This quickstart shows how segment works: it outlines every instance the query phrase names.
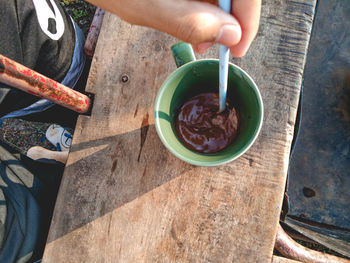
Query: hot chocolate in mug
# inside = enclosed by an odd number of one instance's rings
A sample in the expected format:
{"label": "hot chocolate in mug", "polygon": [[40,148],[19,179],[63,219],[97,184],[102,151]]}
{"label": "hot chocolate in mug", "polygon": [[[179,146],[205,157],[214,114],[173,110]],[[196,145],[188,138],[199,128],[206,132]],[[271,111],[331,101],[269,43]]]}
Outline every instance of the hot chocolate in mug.
{"label": "hot chocolate in mug", "polygon": [[263,104],[261,96],[257,86],[252,79],[244,70],[229,62],[227,98],[236,110],[238,114],[239,121],[237,134],[231,143],[226,148],[214,153],[202,153],[194,151],[186,147],[182,141],[176,129],[176,120],[180,110],[184,103],[198,94],[207,93],[219,93],[219,61],[216,59],[206,59],[196,60],[191,45],[181,42],[172,46],[173,57],[178,68],[172,73],[167,78],[160,88],[156,98],[154,112],[156,130],[162,142],[168,150],[180,159],[191,164],[199,166],[215,166],[224,164],[233,161],[243,154],[249,149],[256,139],[260,131],[263,120]]}

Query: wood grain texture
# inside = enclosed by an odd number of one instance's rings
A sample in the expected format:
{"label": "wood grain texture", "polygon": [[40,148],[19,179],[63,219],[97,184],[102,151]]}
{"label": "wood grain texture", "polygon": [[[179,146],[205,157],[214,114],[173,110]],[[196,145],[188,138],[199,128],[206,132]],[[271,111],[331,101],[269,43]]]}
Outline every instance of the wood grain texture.
{"label": "wood grain texture", "polygon": [[[156,94],[162,82],[176,68],[169,47],[178,40],[154,30],[127,24],[110,14],[105,15],[90,74],[87,91],[96,94],[91,116],[80,116],[74,134],[73,143],[61,185],[44,256],[45,262],[271,262],[284,189],[289,155],[307,46],[309,40],[315,4],[314,0],[293,1],[271,0],[263,3],[260,31],[247,56],[243,59],[231,60],[248,72],[256,82],[262,94],[265,109],[264,124],[260,135],[250,150],[236,161],[223,166],[207,168],[193,166],[180,161],[167,151],[157,136],[154,125],[153,108]],[[213,48],[200,57],[218,57],[217,49]]]}

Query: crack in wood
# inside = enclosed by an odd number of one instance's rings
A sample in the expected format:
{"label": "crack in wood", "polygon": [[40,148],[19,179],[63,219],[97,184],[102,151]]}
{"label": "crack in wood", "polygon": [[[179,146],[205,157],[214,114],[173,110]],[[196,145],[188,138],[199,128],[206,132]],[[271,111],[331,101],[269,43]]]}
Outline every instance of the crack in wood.
{"label": "crack in wood", "polygon": [[138,157],[138,163],[140,160],[140,158],[142,150],[143,147],[146,139],[149,128],[149,124],[148,119],[149,121],[149,116],[148,112],[147,112],[142,121],[141,127],[141,131],[140,135],[141,135],[140,149]]}

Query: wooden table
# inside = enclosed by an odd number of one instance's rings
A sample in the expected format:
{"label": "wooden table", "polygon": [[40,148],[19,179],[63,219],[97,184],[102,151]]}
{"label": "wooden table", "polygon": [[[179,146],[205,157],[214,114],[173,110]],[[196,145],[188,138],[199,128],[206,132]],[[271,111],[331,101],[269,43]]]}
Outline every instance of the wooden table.
{"label": "wooden table", "polygon": [[[154,30],[127,24],[110,14],[106,15],[91,68],[87,90],[96,96],[91,116],[80,116],[74,134],[73,142],[60,188],[44,256],[45,262],[271,262],[276,232],[280,214],[287,172],[289,153],[293,134],[305,58],[312,25],[316,0],[265,0],[263,4],[260,30],[247,55],[242,59],[230,59],[251,74],[261,91],[264,103],[264,123],[258,139],[249,151],[237,160],[226,165],[210,168],[196,167],[180,161],[165,149],[155,131],[153,109],[156,94],[162,82],[176,68],[169,47],[178,40]],[[199,57],[218,57],[217,47]],[[292,262],[283,258],[273,257],[274,262]]]}

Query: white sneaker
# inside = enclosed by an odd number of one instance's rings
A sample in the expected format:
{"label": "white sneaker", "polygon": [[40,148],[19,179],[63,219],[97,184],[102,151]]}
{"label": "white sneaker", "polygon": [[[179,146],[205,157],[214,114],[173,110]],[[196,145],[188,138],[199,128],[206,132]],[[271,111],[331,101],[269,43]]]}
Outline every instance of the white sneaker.
{"label": "white sneaker", "polygon": [[46,132],[46,138],[56,147],[57,151],[68,151],[70,147],[72,140],[72,135],[65,129],[59,125],[57,124],[53,124],[51,125],[50,125]]}

